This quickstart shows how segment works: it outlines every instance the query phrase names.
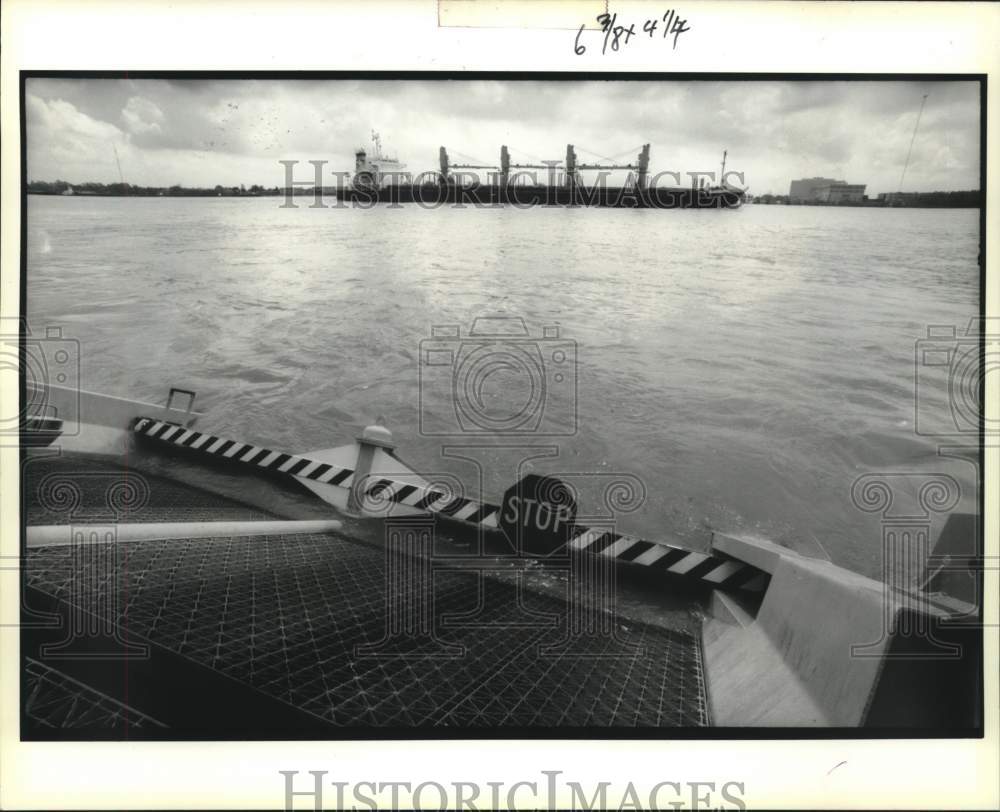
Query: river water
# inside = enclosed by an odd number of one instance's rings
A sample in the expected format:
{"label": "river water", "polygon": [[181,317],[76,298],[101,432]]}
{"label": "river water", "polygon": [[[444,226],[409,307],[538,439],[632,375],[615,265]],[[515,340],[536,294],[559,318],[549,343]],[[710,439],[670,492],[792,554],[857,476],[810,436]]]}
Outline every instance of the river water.
{"label": "river water", "polygon": [[[941,439],[916,432],[915,379],[921,359],[917,344],[932,324],[964,327],[979,313],[978,211],[751,206],[735,211],[380,207],[370,210],[309,208],[305,197],[288,210],[279,198],[121,198],[28,196],[27,314],[33,331],[56,325],[80,344],[81,385],[86,389],[161,403],[170,385],[196,389],[205,430],[281,450],[302,451],[346,443],[376,417],[384,417],[405,460],[422,471],[449,472],[495,500],[516,476],[516,460],[541,453],[523,446],[548,445],[559,456],[534,459],[534,471],[563,473],[581,483],[581,514],[598,515],[601,490],[613,474],[627,474],[645,485],[645,502],[617,519],[619,530],[652,539],[669,535],[701,548],[712,529],[761,535],[803,550],[818,544],[838,563],[878,576],[882,514],[861,511],[851,500],[852,484],[865,473],[947,473],[961,486],[960,509],[975,509],[975,468],[968,457],[938,455]],[[461,424],[450,402],[459,367],[482,348],[510,350],[482,381],[481,396]],[[542,417],[502,436],[431,434],[500,425],[517,411]],[[949,421],[947,398],[936,378],[920,403],[938,424]],[[468,334],[477,319],[500,316],[506,321],[478,321],[479,333],[525,325],[529,336],[497,343]],[[456,454],[486,459],[483,481]],[[545,389],[531,389],[524,370],[535,362]],[[444,446],[499,445],[515,448],[443,452]],[[421,368],[422,348],[437,350],[435,366]],[[946,439],[953,445],[975,444],[968,433]]]}

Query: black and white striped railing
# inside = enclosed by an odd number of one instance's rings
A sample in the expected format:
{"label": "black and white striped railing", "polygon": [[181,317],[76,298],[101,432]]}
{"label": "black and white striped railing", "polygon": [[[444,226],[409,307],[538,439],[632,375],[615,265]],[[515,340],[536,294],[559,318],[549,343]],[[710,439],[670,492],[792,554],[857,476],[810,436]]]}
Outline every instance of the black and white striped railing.
{"label": "black and white striped railing", "polygon": [[[355,471],[300,456],[277,452],[263,447],[218,437],[170,423],[142,417],[137,420],[132,429],[138,434],[163,443],[265,470],[347,488],[355,487]],[[422,487],[369,475],[361,485],[361,496],[364,500],[363,507],[376,514],[387,503],[400,504],[466,522],[496,528],[499,509],[434,486]]]}
{"label": "black and white striped railing", "polygon": [[[762,571],[743,562],[688,550],[660,542],[646,541],[633,536],[615,533],[603,528],[593,528],[577,525],[567,545],[570,550],[608,557],[618,562],[632,564],[649,570],[700,581],[712,587],[758,592],[766,587],[769,578]],[[501,507],[459,497],[452,498],[446,494],[386,478],[371,478],[371,484],[365,483],[364,492],[369,508],[373,500],[377,504],[394,503],[443,514],[451,518],[496,528]]]}
{"label": "black and white striped railing", "polygon": [[363,505],[371,512],[378,512],[380,507],[389,504],[401,505],[445,516],[452,519],[491,528],[498,528],[499,507],[454,494],[448,490],[433,486],[422,487],[407,483],[373,475],[364,484],[363,490],[364,500]]}
{"label": "black and white striped railing", "polygon": [[736,560],[689,550],[664,543],[643,540],[633,536],[618,534],[602,529],[578,528],[579,532],[567,544],[571,549],[608,557],[622,563],[627,563],[648,568],[653,571],[700,581],[710,586],[725,589],[738,589],[751,592],[759,592],[765,589],[769,580],[767,575],[755,567]]}
{"label": "black and white striped railing", "polygon": [[263,447],[222,438],[185,428],[177,424],[141,417],[136,420],[132,429],[138,434],[165,443],[216,457],[250,465],[265,470],[301,477],[322,483],[346,487],[352,487],[354,471],[300,456],[273,451]]}
{"label": "black and white striped railing", "polygon": [[[760,592],[766,588],[769,578],[762,570],[737,560],[688,550],[661,542],[646,541],[633,536],[615,533],[603,528],[592,528],[576,525],[567,546],[572,551],[611,558],[617,562],[645,568],[650,572],[667,574],[721,589]],[[265,470],[348,488],[356,487],[354,470],[335,466],[300,456],[287,454],[191,430],[179,425],[140,417],[133,426],[135,433],[157,441]],[[360,504],[366,513],[379,514],[392,505],[400,505],[492,529],[499,528],[500,507],[458,495],[449,489],[433,485],[421,486],[377,475],[364,476],[359,488]]]}

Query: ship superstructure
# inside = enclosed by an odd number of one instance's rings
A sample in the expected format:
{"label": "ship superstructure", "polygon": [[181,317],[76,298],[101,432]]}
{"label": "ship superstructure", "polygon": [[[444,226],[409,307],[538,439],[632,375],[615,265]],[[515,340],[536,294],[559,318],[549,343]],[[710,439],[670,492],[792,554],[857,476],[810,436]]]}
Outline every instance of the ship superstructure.
{"label": "ship superstructure", "polygon": [[372,147],[370,154],[363,146],[355,151],[355,167],[354,184],[364,188],[381,188],[387,184],[394,184],[411,181],[410,174],[404,171],[406,164],[398,160],[398,158],[384,153],[379,133],[372,129],[371,137]]}

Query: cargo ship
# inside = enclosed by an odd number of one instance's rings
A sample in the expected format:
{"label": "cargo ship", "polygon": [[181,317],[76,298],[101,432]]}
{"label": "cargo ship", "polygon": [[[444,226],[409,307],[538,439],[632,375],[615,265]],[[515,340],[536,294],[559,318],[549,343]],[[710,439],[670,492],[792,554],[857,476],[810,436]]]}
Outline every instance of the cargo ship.
{"label": "cargo ship", "polygon": [[[580,163],[573,144],[567,145],[565,160],[530,164],[513,163],[507,145],[501,146],[499,163],[453,164],[445,147],[439,148],[439,169],[423,173],[415,179],[398,159],[383,154],[379,134],[372,132],[372,153],[361,147],[355,154],[355,170],[350,184],[338,191],[338,197],[362,206],[379,203],[402,204],[413,203],[426,206],[475,204],[493,206],[508,205],[525,208],[536,206],[587,206],[621,208],[684,208],[737,209],[747,200],[747,190],[726,183],[724,152],[719,183],[712,186],[697,176],[690,187],[662,185],[649,171],[650,144],[643,145],[634,163]],[[621,186],[606,186],[607,172],[628,171],[628,180]],[[584,171],[601,173],[597,183],[587,184],[582,175]],[[537,171],[545,171],[546,182],[538,182]],[[483,183],[476,172],[487,171],[487,181]],[[676,183],[676,173],[669,173]]]}

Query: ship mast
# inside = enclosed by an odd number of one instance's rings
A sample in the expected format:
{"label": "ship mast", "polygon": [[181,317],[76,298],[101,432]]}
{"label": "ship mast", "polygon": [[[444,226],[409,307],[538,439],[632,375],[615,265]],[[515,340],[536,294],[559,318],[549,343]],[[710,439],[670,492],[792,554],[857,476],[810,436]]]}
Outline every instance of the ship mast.
{"label": "ship mast", "polygon": [[924,107],[929,94],[924,94],[921,103],[917,118],[915,124],[901,176],[899,184],[898,192],[901,193],[904,179],[910,160],[913,146]]}
{"label": "ship mast", "polygon": [[119,174],[121,184],[124,185],[125,184],[120,164],[119,155],[118,155],[116,147],[114,143],[112,143],[114,153]]}
{"label": "ship mast", "polygon": [[719,183],[720,187],[724,183],[725,169],[727,155],[727,151],[725,149],[724,151],[721,165]]}

